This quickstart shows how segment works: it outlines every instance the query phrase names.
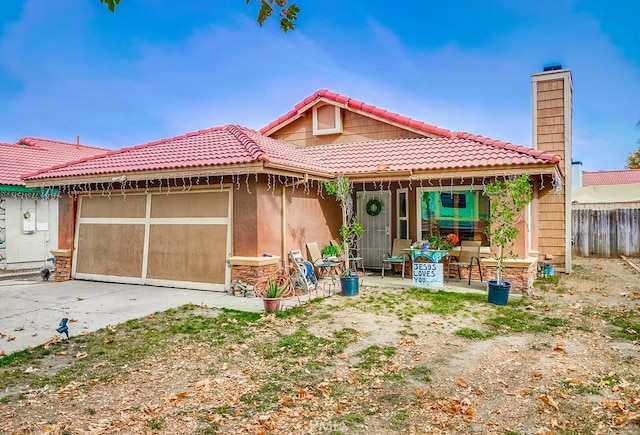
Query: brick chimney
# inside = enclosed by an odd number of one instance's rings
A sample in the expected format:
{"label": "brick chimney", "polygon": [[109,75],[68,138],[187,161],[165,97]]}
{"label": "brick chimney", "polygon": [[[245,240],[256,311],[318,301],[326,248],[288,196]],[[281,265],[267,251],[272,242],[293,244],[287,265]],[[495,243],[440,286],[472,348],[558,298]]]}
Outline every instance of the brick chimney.
{"label": "brick chimney", "polygon": [[564,177],[561,193],[557,194],[548,184],[539,194],[539,231],[538,248],[542,261],[552,262],[559,271],[571,272],[571,197],[572,175],[572,101],[573,91],[571,71],[558,66],[545,67],[543,72],[532,74],[532,107],[533,129],[532,146],[536,149],[559,155],[562,159],[561,170]]}

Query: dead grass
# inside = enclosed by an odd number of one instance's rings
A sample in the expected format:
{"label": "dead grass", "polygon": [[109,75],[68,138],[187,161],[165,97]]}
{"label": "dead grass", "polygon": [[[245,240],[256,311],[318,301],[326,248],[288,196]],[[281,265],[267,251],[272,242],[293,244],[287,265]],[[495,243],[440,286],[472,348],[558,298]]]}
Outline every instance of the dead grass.
{"label": "dead grass", "polygon": [[637,274],[617,260],[584,260],[579,260],[575,273],[537,287],[532,297],[514,300],[506,307],[496,307],[473,295],[370,289],[357,298],[334,297],[276,315],[264,315],[187,306],[101,330],[93,334],[0,358],[0,431],[11,434],[142,433],[175,434],[282,433],[371,434],[408,433],[631,434],[640,431],[639,313],[640,288]]}

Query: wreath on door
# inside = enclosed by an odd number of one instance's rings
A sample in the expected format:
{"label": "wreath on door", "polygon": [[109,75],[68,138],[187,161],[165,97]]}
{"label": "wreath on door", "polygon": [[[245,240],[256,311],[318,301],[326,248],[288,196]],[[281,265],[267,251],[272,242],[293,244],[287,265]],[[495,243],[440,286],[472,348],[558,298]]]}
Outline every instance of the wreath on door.
{"label": "wreath on door", "polygon": [[372,199],[367,202],[366,207],[366,211],[368,215],[372,216],[376,216],[380,213],[382,208],[382,204],[379,200],[375,199]]}

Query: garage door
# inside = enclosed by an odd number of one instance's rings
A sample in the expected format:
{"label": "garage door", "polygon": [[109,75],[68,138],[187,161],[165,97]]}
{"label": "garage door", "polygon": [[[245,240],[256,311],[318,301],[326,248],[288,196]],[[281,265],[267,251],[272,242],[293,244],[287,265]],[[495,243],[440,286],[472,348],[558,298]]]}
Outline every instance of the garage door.
{"label": "garage door", "polygon": [[134,194],[105,196],[97,195],[84,195],[80,197],[75,242],[72,277],[81,279],[224,291],[229,279],[229,273],[226,263],[230,249],[230,190]]}

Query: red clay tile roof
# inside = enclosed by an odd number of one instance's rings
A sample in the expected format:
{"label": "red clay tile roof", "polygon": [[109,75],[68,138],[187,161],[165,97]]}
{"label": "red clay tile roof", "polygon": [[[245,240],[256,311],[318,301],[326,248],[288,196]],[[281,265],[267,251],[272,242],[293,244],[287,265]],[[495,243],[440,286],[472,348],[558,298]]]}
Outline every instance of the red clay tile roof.
{"label": "red clay tile roof", "polygon": [[[454,132],[424,123],[324,90],[320,90],[299,103],[292,111],[265,127],[260,132],[240,126],[230,125],[203,130],[111,152],[97,158],[87,158],[82,161],[31,174],[30,179],[38,179],[148,171],[205,168],[210,171],[212,166],[238,165],[262,161],[305,172],[358,174],[375,173],[384,168],[385,172],[430,170],[460,168],[488,168],[507,165],[521,165],[554,164],[560,162],[560,156],[517,145],[463,132]],[[325,98],[369,113],[385,120],[410,127],[439,137],[385,140],[311,147],[299,147],[265,136],[261,132],[266,132],[294,118],[320,98]]]}
{"label": "red clay tile roof", "polygon": [[[454,132],[379,108],[324,89],[320,89],[299,103],[290,111],[261,129],[260,132],[264,134],[285,125],[295,119],[320,99],[330,100],[346,107],[361,111],[390,122],[429,134],[435,134],[445,138],[470,140],[487,146],[488,155],[492,153],[491,148],[496,147],[516,151],[521,154],[527,154],[535,158],[548,162],[557,163],[561,160],[560,156],[539,151],[534,149],[464,132]],[[502,164],[499,160],[489,164],[494,165]]]}
{"label": "red clay tile roof", "polygon": [[379,171],[382,167],[385,172],[404,171],[436,170],[458,168],[473,168],[512,165],[542,164],[551,162],[550,155],[541,153],[537,157],[516,147],[498,146],[488,146],[480,142],[469,139],[450,139],[442,138],[431,138],[395,139],[345,144],[323,145],[306,148],[308,155],[336,173],[358,174]]}
{"label": "red clay tile roof", "polygon": [[583,172],[582,177],[582,184],[585,188],[587,186],[604,185],[627,184],[640,183],[640,169],[630,169],[626,170],[615,170],[607,171]]}
{"label": "red clay tile roof", "polygon": [[15,144],[0,143],[0,184],[24,186],[25,184],[21,177],[27,174],[53,166],[105,153],[107,149],[57,141],[29,137],[22,139]]}
{"label": "red clay tile roof", "polygon": [[266,137],[253,130],[235,125],[228,125],[198,131],[129,148],[123,148],[95,158],[88,158],[71,165],[60,165],[53,169],[28,175],[30,179],[53,178],[69,176],[83,176],[138,171],[171,170],[181,168],[193,168],[240,164],[264,161],[307,170],[325,172],[326,168],[320,166],[308,158],[302,150],[289,144]]}

